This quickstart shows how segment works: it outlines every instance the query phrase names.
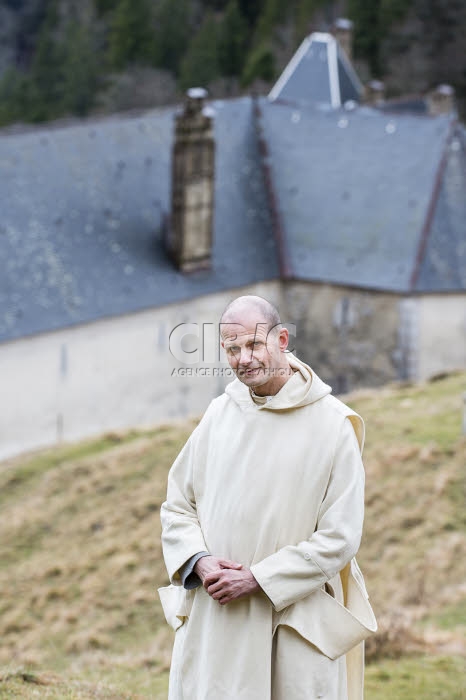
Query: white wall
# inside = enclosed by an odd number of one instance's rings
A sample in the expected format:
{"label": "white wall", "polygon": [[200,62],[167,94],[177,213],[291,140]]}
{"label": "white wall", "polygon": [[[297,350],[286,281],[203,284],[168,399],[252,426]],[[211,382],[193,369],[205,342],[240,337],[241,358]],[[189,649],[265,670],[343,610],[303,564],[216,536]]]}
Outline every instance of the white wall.
{"label": "white wall", "polygon": [[442,295],[425,295],[417,298],[418,312],[418,360],[417,375],[419,379],[426,379],[439,372],[466,368],[466,294],[444,294]]}
{"label": "white wall", "polygon": [[[230,299],[245,293],[257,293],[279,304],[279,282],[272,281],[197,298],[187,302],[108,319],[6,343],[0,344],[0,459],[31,449],[63,441],[80,439],[114,429],[147,426],[190,415],[201,415],[212,398],[222,393],[226,384],[232,381],[232,376],[213,376],[213,367],[229,369],[222,350],[222,362],[202,361],[192,367],[207,368],[207,376],[171,376],[174,369],[187,367],[172,357],[169,347],[169,332],[179,323],[213,323],[217,329],[221,312]],[[194,348],[195,338],[188,338],[188,350]]]}
{"label": "white wall", "polygon": [[[180,304],[176,304],[0,344],[0,459],[42,446],[88,437],[112,430],[147,426],[202,413],[212,398],[220,394],[233,376],[214,376],[213,368],[229,369],[222,350],[220,363],[208,358],[188,367],[206,372],[204,376],[172,376],[173,369],[188,368],[173,357],[169,349],[169,332],[179,323],[212,323],[217,331],[220,314],[230,299],[245,293],[257,293],[278,304],[284,322],[297,322],[297,355],[310,362],[318,374],[335,369],[328,334],[332,332],[332,305],[312,302],[316,294],[329,294],[324,287],[313,291],[306,285],[288,283],[283,293],[279,281],[272,281],[202,297]],[[438,372],[466,367],[466,295],[440,295],[414,296],[403,300],[374,297],[371,302],[379,312],[368,316],[370,323],[364,331],[367,342],[373,343],[377,367],[392,363],[396,337],[396,317],[400,336],[398,344],[409,356],[409,376],[413,379],[424,379]],[[194,348],[195,338],[191,338],[188,350]],[[341,293],[337,290],[330,294],[330,299]]]}

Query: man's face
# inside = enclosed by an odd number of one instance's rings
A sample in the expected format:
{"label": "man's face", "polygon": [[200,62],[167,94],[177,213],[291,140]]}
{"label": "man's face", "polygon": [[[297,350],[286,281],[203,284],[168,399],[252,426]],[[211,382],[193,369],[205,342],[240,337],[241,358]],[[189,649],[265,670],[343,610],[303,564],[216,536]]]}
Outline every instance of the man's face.
{"label": "man's face", "polygon": [[245,315],[242,318],[241,323],[230,323],[222,324],[221,330],[222,342],[229,364],[234,371],[239,380],[248,386],[260,386],[271,380],[276,376],[276,372],[283,366],[283,353],[286,348],[288,340],[288,333],[287,329],[269,331],[268,324],[254,314]]}

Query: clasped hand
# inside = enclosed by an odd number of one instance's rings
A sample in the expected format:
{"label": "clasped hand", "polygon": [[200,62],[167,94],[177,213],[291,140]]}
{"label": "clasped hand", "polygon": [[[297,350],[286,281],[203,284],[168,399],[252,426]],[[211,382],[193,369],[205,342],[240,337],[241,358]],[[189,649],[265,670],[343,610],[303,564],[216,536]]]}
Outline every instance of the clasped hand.
{"label": "clasped hand", "polygon": [[194,570],[200,578],[204,587],[211,597],[216,600],[222,605],[224,605],[236,599],[256,592],[260,587],[249,568],[244,570],[242,564],[229,560],[209,555],[203,557],[197,561]]}

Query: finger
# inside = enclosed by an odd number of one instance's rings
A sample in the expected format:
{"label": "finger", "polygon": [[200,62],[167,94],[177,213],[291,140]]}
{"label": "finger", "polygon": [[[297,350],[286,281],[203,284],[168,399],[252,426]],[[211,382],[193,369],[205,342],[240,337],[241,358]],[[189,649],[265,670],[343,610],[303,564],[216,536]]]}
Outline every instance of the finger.
{"label": "finger", "polygon": [[220,569],[209,573],[205,576],[203,584],[206,589],[210,584],[211,584],[218,580],[222,572],[222,570]]}
{"label": "finger", "polygon": [[219,600],[225,598],[226,592],[225,594],[225,590],[222,589],[212,594],[211,597],[215,600]]}
{"label": "finger", "polygon": [[219,563],[223,568],[240,569],[241,569],[243,565],[237,562],[231,560],[225,559],[221,559],[220,558]]}
{"label": "finger", "polygon": [[220,581],[218,581],[208,586],[207,591],[210,595],[214,594],[223,589],[225,584]]}

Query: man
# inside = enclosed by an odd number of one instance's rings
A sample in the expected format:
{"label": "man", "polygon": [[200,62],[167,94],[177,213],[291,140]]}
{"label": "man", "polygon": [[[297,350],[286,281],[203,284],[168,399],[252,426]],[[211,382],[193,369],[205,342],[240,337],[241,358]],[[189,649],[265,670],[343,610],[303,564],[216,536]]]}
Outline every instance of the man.
{"label": "man", "polygon": [[168,477],[167,498],[161,508],[163,553],[171,585],[158,590],[167,620],[176,630],[170,675],[169,700],[360,700],[363,696],[363,640],[377,628],[355,555],[360,545],[364,507],[364,472],[361,456],[364,439],[364,425],[361,417],[332,395],[331,390],[310,367],[287,350],[289,336],[274,306],[260,296],[244,295],[230,302],[221,318],[221,344],[236,376],[222,395],[214,399],[173,464]]}

